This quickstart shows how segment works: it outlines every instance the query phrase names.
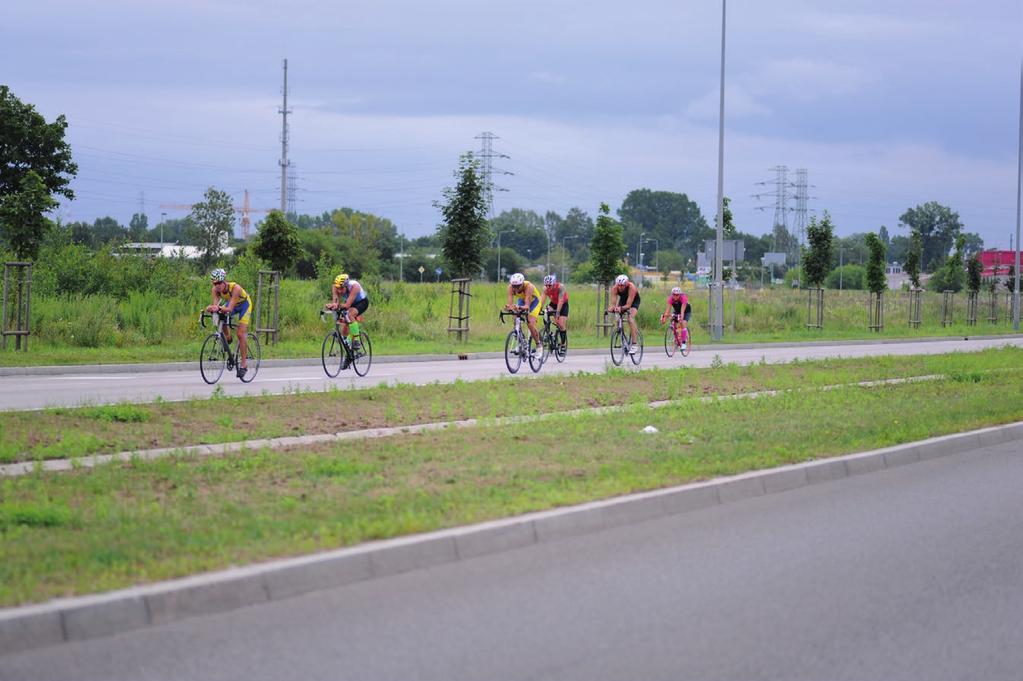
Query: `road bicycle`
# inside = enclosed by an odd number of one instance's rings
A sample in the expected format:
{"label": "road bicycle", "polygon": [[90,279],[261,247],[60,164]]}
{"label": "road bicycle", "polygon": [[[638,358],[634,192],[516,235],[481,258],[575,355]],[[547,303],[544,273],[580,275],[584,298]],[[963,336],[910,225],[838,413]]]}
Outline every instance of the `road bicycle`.
{"label": "road bicycle", "polygon": [[629,326],[625,320],[628,314],[628,309],[616,312],[616,327],[611,337],[610,350],[611,360],[615,366],[621,366],[627,353],[633,364],[637,366],[641,363],[644,349],[644,345],[642,331],[637,327],[638,336],[635,342],[631,339],[631,332]]}
{"label": "road bicycle", "polygon": [[692,344],[692,328],[683,328],[681,324],[682,316],[679,314],[672,313],[669,323],[665,330],[664,339],[664,346],[667,357],[672,357],[678,350],[683,358],[688,356],[691,350]]}
{"label": "road bicycle", "polygon": [[[226,329],[235,327],[234,322],[226,312],[203,312],[200,316],[201,327],[206,328],[206,318],[213,319],[216,330],[207,337],[202,346],[200,357],[200,372],[204,381],[211,385],[218,382],[225,369],[232,371],[238,366],[238,359],[232,350],[232,344],[228,342]],[[246,373],[240,380],[245,383],[251,382],[255,377],[259,369],[261,357],[261,350],[258,336],[247,332]]]}
{"label": "road bicycle", "polygon": [[338,376],[342,370],[351,367],[359,377],[366,376],[372,363],[372,347],[370,338],[367,332],[361,328],[359,334],[354,336],[352,343],[341,334],[341,323],[349,323],[348,317],[349,309],[339,310],[321,310],[321,319],[329,313],[333,317],[334,323],[334,329],[324,337],[321,352],[322,366],[327,376],[333,378]]}
{"label": "road bicycle", "polygon": [[529,366],[534,373],[538,372],[544,363],[542,351],[538,352],[537,344],[527,328],[524,332],[522,327],[525,319],[529,312],[523,309],[517,309],[510,311],[501,311],[500,316],[501,323],[505,324],[505,316],[514,316],[514,329],[507,336],[505,346],[505,362],[510,373],[514,374],[518,372],[524,358],[528,359]]}
{"label": "road bicycle", "polygon": [[543,348],[543,362],[545,363],[552,354],[559,363],[563,363],[567,355],[567,343],[561,343],[560,330],[555,321],[556,313],[551,308],[547,308],[542,312],[543,322],[543,329],[541,332],[541,340]]}

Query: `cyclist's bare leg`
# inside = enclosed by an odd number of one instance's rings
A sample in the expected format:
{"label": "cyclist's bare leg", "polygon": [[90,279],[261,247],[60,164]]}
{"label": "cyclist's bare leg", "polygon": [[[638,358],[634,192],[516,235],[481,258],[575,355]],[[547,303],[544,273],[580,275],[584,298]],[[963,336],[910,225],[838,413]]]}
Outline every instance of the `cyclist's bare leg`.
{"label": "cyclist's bare leg", "polygon": [[635,321],[636,314],[638,313],[638,309],[634,308],[630,308],[628,311],[628,319],[631,332],[631,342],[636,343],[638,339],[638,328]]}
{"label": "cyclist's bare leg", "polygon": [[680,317],[679,322],[681,329],[681,338],[683,343],[688,343],[688,332],[687,327],[688,323],[685,319]]}
{"label": "cyclist's bare leg", "polygon": [[246,368],[247,362],[247,324],[237,324],[239,345],[238,360],[239,364],[242,368]]}
{"label": "cyclist's bare leg", "polygon": [[530,331],[532,337],[538,347],[540,344],[540,336],[537,327],[536,317],[531,314],[528,314],[526,320],[527,318],[527,325]]}

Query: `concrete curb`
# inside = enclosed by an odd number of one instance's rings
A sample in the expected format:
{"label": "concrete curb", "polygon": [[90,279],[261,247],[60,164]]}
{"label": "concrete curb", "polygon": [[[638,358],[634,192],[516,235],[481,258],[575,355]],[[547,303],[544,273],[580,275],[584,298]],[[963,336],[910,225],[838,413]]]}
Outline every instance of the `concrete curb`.
{"label": "concrete curb", "polygon": [[106,636],[144,627],[220,612],[437,565],[505,551],[665,516],[732,502],[1023,439],[1023,421],[870,451],[636,494],[446,530],[376,542],[308,556],[231,569],[97,595],[56,600],[43,604],[0,610],[0,655],[61,643]]}
{"label": "concrete curb", "polygon": [[[35,375],[63,375],[141,373],[175,371],[195,371],[196,362],[164,362],[156,363],[0,367],[0,377]],[[731,344],[727,343],[696,345],[692,351],[704,352],[728,349],[740,350],[803,347],[841,346],[871,344],[899,344],[959,340],[959,336],[943,337],[834,340],[762,343]],[[390,355],[374,356],[373,363],[385,364],[409,362],[453,361],[503,358],[503,351],[453,354]],[[320,357],[287,359],[266,359],[261,364],[261,368],[305,366],[320,366]],[[963,340],[975,340],[1022,339],[1023,334],[965,336]],[[571,355],[598,355],[607,353],[607,347],[571,349]]]}

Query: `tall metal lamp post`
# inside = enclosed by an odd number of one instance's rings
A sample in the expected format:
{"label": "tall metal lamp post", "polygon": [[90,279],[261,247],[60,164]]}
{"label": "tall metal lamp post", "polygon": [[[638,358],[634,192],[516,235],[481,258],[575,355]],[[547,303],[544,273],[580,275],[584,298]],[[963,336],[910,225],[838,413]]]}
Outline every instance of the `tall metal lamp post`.
{"label": "tall metal lamp post", "polygon": [[711,317],[711,336],[713,340],[721,340],[723,333],[723,212],[724,208],[723,191],[724,135],[725,60],[726,30],[726,0],[722,0],[721,60],[720,75],[719,118],[718,173],[718,186],[715,251],[714,258],[714,275]]}

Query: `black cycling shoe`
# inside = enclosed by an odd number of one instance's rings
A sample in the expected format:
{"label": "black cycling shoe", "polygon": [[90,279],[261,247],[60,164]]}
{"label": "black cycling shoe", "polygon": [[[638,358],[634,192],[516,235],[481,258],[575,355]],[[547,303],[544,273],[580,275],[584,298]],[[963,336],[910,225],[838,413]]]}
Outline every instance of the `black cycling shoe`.
{"label": "black cycling shoe", "polygon": [[345,370],[350,366],[350,362],[349,358],[346,356],[342,359],[341,370]]}
{"label": "black cycling shoe", "polygon": [[229,357],[227,361],[227,370],[229,371],[233,371],[235,367],[235,362],[233,358],[234,357]]}
{"label": "black cycling shoe", "polygon": [[247,368],[245,367],[238,367],[237,372],[237,376],[239,379],[243,379],[247,372]]}

